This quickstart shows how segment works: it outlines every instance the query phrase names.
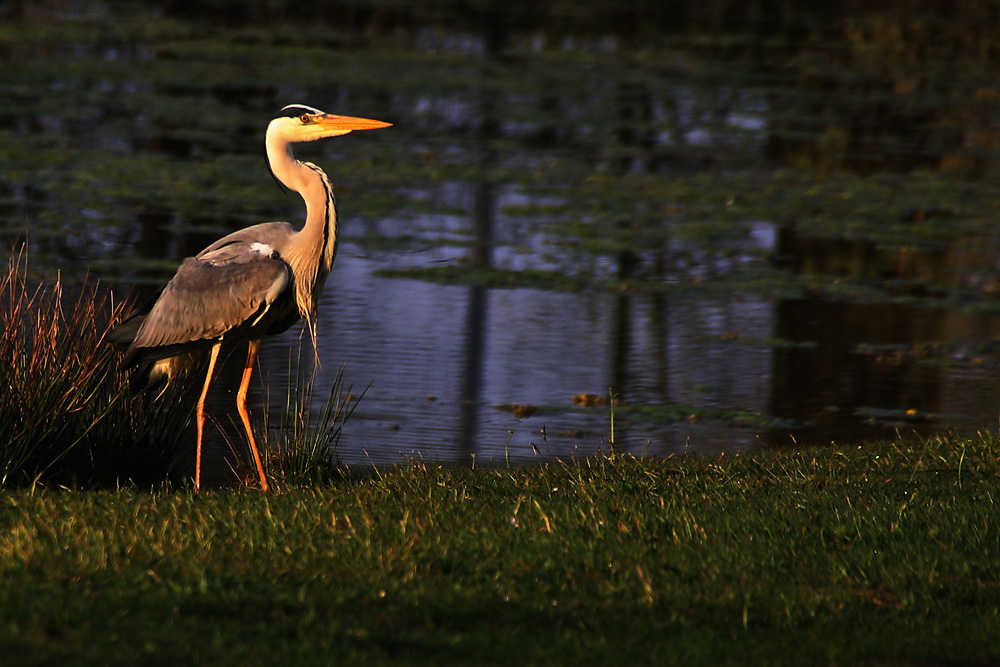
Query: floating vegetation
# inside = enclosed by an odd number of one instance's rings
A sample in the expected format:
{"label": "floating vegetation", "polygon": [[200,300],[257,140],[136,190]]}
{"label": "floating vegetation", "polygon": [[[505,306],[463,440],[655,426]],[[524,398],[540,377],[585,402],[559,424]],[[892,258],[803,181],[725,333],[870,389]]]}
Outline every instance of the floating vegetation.
{"label": "floating vegetation", "polygon": [[768,348],[805,348],[810,349],[815,348],[819,345],[814,341],[796,341],[778,338],[765,338],[744,336],[734,331],[730,331],[714,337],[700,336],[691,338],[693,342],[702,342],[723,343]]}
{"label": "floating vegetation", "polygon": [[756,429],[777,429],[790,430],[802,427],[803,423],[754,412],[720,409],[678,404],[657,405],[653,404],[625,404],[620,409],[616,407],[616,411],[636,422],[661,425],[679,423],[719,422],[735,428]]}
{"label": "floating vegetation", "polygon": [[599,409],[613,411],[616,418],[627,418],[633,422],[659,425],[683,423],[693,424],[703,422],[723,423],[736,428],[761,429],[794,429],[803,426],[793,420],[783,419],[754,412],[725,410],[682,404],[627,403],[620,398],[590,393],[581,393],[572,397],[571,402],[577,407],[544,405],[504,404],[495,406],[497,410],[509,412],[519,419],[577,411],[588,411]]}
{"label": "floating vegetation", "polygon": [[572,401],[575,405],[588,408],[595,407],[603,407],[611,405],[617,405],[621,404],[621,400],[617,397],[613,397],[609,395],[600,395],[592,393],[582,393],[573,396]]}
{"label": "floating vegetation", "polygon": [[494,288],[508,289],[513,288],[556,289],[570,291],[576,291],[594,286],[595,282],[588,277],[569,276],[556,271],[534,270],[506,270],[494,268],[457,265],[440,266],[410,269],[383,269],[376,272],[378,277],[417,279],[443,284],[473,285]]}
{"label": "floating vegetation", "polygon": [[915,363],[948,368],[972,368],[995,369],[1000,367],[1000,341],[981,342],[953,341],[927,341],[913,344],[878,344],[864,343],[856,346],[855,352],[872,358],[877,364],[896,366]]}
{"label": "floating vegetation", "polygon": [[536,416],[546,413],[546,410],[540,406],[516,404],[502,404],[496,406],[496,409],[503,411],[512,413],[515,418],[520,419]]}
{"label": "floating vegetation", "polygon": [[903,409],[889,409],[866,407],[862,407],[855,410],[855,414],[871,423],[895,426],[900,425],[908,425],[927,424],[942,421],[953,424],[965,422],[974,423],[973,418],[967,415],[953,414],[944,414],[922,411],[915,408]]}

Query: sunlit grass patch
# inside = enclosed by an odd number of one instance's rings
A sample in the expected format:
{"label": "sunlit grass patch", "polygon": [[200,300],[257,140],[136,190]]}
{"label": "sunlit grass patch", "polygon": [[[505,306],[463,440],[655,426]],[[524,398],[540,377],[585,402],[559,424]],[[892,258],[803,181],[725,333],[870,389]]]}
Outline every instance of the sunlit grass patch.
{"label": "sunlit grass patch", "polygon": [[[145,651],[175,663],[220,663],[239,655],[246,664],[270,664],[293,655],[297,664],[328,664],[332,661],[373,664],[597,664],[679,662],[691,664],[940,663],[991,664],[999,657],[995,637],[1000,632],[996,488],[1000,467],[996,439],[986,436],[938,436],[716,458],[699,456],[650,459],[618,454],[521,468],[451,468],[422,463],[381,470],[366,480],[346,479],[333,485],[283,486],[270,495],[229,488],[206,493],[14,491],[0,504],[0,647],[51,662],[63,656],[77,664],[126,664]],[[212,642],[200,641],[210,626]]]}

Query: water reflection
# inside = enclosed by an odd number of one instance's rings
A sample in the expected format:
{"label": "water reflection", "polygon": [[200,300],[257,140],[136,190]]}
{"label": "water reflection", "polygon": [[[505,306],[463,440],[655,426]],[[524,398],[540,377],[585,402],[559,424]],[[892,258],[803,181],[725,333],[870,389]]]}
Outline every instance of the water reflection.
{"label": "water reflection", "polygon": [[[336,185],[347,237],[320,307],[321,397],[342,363],[355,390],[374,382],[344,436],[342,456],[356,465],[419,456],[443,462],[527,460],[606,449],[611,438],[610,407],[579,407],[574,396],[617,394],[614,443],[636,453],[729,452],[795,440],[819,442],[913,429],[992,427],[997,404],[998,319],[981,311],[1000,286],[993,218],[999,198],[988,184],[996,165],[994,36],[979,22],[943,9],[942,34],[964,36],[948,54],[909,36],[888,55],[884,35],[913,35],[897,28],[932,19],[877,7],[846,18],[841,10],[719,3],[726,11],[700,12],[687,3],[637,7],[585,2],[570,17],[496,3],[419,11],[375,1],[320,10],[275,3],[156,3],[142,10],[82,1],[50,10],[48,31],[4,38],[0,114],[0,236],[25,243],[37,262],[153,288],[179,262],[227,231],[266,219],[301,219],[300,206],[270,186],[259,153],[269,113],[294,99],[395,122],[392,133],[318,148],[304,156],[326,167]],[[441,267],[536,273],[579,291],[456,285],[377,277],[380,270]],[[261,362],[271,397],[284,396],[289,352],[301,343],[294,331],[264,345]],[[122,14],[114,34],[79,21],[90,9]],[[24,3],[6,17],[39,27]],[[220,388],[218,411],[231,404]]]}
{"label": "water reflection", "polygon": [[[970,428],[986,426],[998,398],[994,374],[986,368],[947,367],[905,353],[913,343],[970,336],[993,341],[1000,333],[997,319],[956,315],[944,317],[935,309],[808,300],[755,301],[687,295],[667,297],[600,293],[568,294],[527,289],[493,290],[373,277],[374,262],[347,250],[338,261],[322,311],[319,346],[322,352],[321,396],[339,363],[346,363],[349,381],[357,387],[374,382],[347,429],[344,459],[356,464],[391,462],[414,456],[447,463],[493,460],[533,461],[540,456],[569,456],[606,449],[611,436],[609,408],[576,408],[572,398],[579,393],[605,395],[610,388],[631,406],[688,405],[692,413],[661,417],[618,411],[614,442],[629,451],[663,455],[688,451],[727,452],[795,441],[819,443],[890,433],[897,429],[925,431],[957,423]],[[294,335],[265,344],[261,361],[272,394],[280,396]],[[700,417],[700,411],[770,415],[793,428],[747,425],[745,416]],[[511,404],[541,407],[537,414],[521,418],[498,407]]]}
{"label": "water reflection", "polygon": [[[575,409],[572,396],[587,392],[601,395],[613,386],[631,403],[679,402],[703,407],[767,412],[772,354],[766,350],[717,342],[735,327],[749,337],[767,338],[773,322],[769,304],[736,304],[691,298],[677,300],[676,316],[668,318],[663,299],[627,298],[636,304],[622,320],[619,294],[574,295],[526,289],[504,290],[444,286],[372,277],[372,263],[347,251],[330,278],[336,288],[324,304],[319,340],[327,382],[338,363],[346,362],[349,379],[357,386],[375,381],[348,427],[349,441],[365,445],[342,453],[353,463],[396,461],[401,456],[417,455],[446,462],[469,462],[470,453],[482,460],[535,460],[538,455],[559,456],[593,452],[610,439],[609,412],[605,409]],[[616,443],[631,450],[662,454],[693,449],[724,450],[755,445],[754,433],[715,421],[653,425],[618,416]],[[262,365],[270,375],[271,392],[278,392],[287,364],[287,347],[293,340],[268,342],[262,351]],[[522,419],[497,408],[507,404],[522,404],[559,409]]]}

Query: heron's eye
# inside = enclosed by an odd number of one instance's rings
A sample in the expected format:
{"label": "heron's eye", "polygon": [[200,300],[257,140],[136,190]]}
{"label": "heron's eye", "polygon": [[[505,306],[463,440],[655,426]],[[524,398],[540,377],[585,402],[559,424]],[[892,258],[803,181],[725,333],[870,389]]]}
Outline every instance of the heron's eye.
{"label": "heron's eye", "polygon": [[309,115],[305,114],[304,114],[299,118],[302,123],[305,124],[309,123],[311,120]]}

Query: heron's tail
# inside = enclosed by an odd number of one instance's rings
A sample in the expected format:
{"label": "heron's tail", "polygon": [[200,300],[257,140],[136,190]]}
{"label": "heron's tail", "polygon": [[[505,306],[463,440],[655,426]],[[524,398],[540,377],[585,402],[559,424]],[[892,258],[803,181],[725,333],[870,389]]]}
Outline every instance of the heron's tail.
{"label": "heron's tail", "polygon": [[137,314],[128,318],[111,330],[108,337],[109,342],[116,348],[121,349],[127,349],[133,342],[145,318],[145,314]]}

